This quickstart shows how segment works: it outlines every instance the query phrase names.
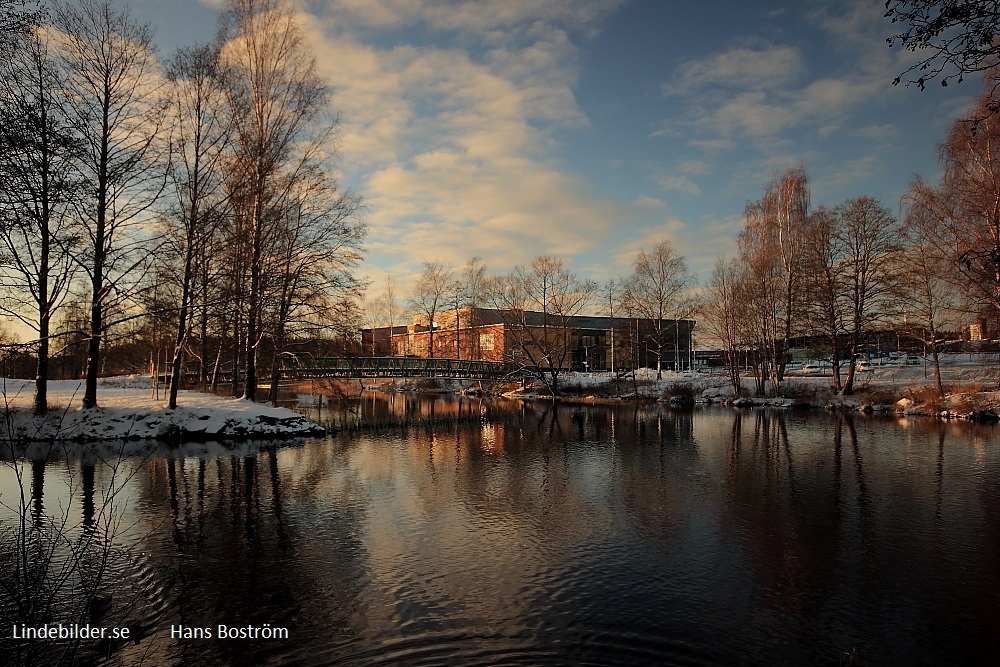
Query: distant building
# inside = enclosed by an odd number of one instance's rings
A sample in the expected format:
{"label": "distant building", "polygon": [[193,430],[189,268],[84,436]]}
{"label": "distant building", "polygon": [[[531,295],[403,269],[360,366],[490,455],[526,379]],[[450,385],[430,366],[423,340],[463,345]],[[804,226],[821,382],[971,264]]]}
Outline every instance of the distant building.
{"label": "distant building", "polygon": [[[407,356],[518,362],[527,363],[520,323],[508,326],[499,310],[477,308],[445,311],[437,314],[433,323],[433,350],[430,349],[432,325],[425,316],[415,316],[410,325],[362,329],[362,350],[374,356]],[[563,332],[565,323],[569,345],[564,365],[567,369],[581,371],[605,371],[638,367],[657,368],[657,351],[651,343],[654,321],[646,319],[587,316],[573,316],[563,319],[550,316],[547,323],[542,312],[524,311],[524,326]],[[694,320],[666,320],[663,328],[668,335],[660,355],[663,370],[689,370],[693,362],[692,334],[695,324]]]}

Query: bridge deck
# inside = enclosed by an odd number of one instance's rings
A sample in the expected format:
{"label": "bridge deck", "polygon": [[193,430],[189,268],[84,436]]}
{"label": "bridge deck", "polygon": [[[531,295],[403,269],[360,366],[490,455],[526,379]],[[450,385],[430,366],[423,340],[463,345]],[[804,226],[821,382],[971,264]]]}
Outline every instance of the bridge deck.
{"label": "bridge deck", "polygon": [[379,378],[434,377],[483,380],[495,380],[518,374],[521,370],[520,366],[509,363],[437,358],[390,357],[347,357],[343,358],[321,358],[287,364],[282,370],[282,379],[359,378]]}

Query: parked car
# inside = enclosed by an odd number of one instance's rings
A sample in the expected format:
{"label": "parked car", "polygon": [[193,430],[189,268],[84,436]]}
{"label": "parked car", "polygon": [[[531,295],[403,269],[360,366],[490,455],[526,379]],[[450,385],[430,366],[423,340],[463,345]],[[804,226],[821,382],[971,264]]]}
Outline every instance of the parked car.
{"label": "parked car", "polygon": [[832,362],[821,360],[814,360],[803,365],[801,369],[803,373],[816,373],[832,371],[833,366]]}

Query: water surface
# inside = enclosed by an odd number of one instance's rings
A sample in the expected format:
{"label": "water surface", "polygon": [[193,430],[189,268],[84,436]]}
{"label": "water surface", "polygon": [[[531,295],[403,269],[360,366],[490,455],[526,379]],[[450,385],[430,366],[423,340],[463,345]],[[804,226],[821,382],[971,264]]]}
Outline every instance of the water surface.
{"label": "water surface", "polygon": [[[680,411],[657,405],[585,406],[377,394],[320,415],[343,429],[337,435],[281,448],[156,449],[129,457],[120,465],[81,455],[20,464],[29,488],[42,489],[30,512],[41,524],[67,509],[75,530],[106,531],[120,547],[108,562],[119,592],[110,612],[149,634],[138,646],[113,647],[112,662],[166,665],[645,665],[839,665],[849,653],[867,665],[994,664],[1000,654],[1000,446],[993,426],[824,413],[703,409]],[[169,626],[215,628],[219,625],[289,628],[289,640],[171,640]],[[115,486],[114,525],[102,522],[102,491]],[[12,474],[9,465],[0,481],[3,501],[11,496]]]}

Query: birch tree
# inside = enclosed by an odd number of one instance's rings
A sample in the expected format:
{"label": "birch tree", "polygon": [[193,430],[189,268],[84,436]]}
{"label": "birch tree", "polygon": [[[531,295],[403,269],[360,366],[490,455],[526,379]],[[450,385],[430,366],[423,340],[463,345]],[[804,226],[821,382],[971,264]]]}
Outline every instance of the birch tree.
{"label": "birch tree", "polygon": [[[946,274],[965,295],[975,316],[995,320],[1000,314],[1000,116],[994,114],[984,118],[974,126],[960,121],[953,124],[940,150],[940,160],[945,172],[940,185],[936,188],[918,178],[910,194],[919,201],[925,215],[932,215],[937,221],[938,233],[945,238],[951,249],[952,270]],[[994,96],[984,95],[979,100],[976,113],[984,113],[995,101]]]}
{"label": "birch tree", "polygon": [[215,233],[222,215],[222,166],[229,135],[229,121],[226,116],[218,63],[218,51],[214,46],[204,45],[178,51],[168,66],[171,161],[169,173],[174,205],[166,217],[172,249],[181,262],[180,273],[177,279],[180,288],[172,360],[168,408],[175,409],[189,328],[190,313],[195,298],[204,299],[206,295],[196,282],[197,264],[202,261],[202,273],[208,269],[204,264],[214,249]]}
{"label": "birch tree", "polygon": [[725,355],[728,378],[734,396],[739,396],[742,392],[742,366],[748,347],[745,313],[746,286],[743,266],[736,260],[725,261],[721,258],[716,261],[702,301],[701,312],[705,320],[704,325],[708,334],[722,345]]}
{"label": "birch tree", "polygon": [[330,181],[321,165],[314,164],[310,170],[302,170],[291,175],[293,182],[287,194],[283,214],[285,218],[274,252],[272,267],[268,271],[268,296],[264,302],[271,305],[265,313],[273,349],[271,380],[268,399],[273,404],[277,403],[281,356],[288,353],[290,340],[302,333],[315,333],[335,322],[346,303],[359,299],[363,284],[353,275],[353,270],[362,260],[362,243],[367,231],[358,218],[360,198],[353,193],[341,191]]}
{"label": "birch tree", "polygon": [[[694,300],[688,292],[694,283],[694,278],[688,270],[683,257],[678,254],[669,241],[662,241],[649,252],[641,249],[633,263],[633,274],[621,285],[626,309],[631,316],[650,320],[651,326],[645,336],[645,343],[655,350],[657,358],[657,379],[662,378],[662,362],[664,350],[670,346],[676,347],[678,340],[677,320],[689,318],[694,311]],[[677,371],[676,349],[673,363]]]}
{"label": "birch tree", "polygon": [[802,302],[807,330],[813,335],[825,339],[833,367],[834,388],[838,391],[842,390],[840,338],[846,331],[847,283],[844,249],[837,232],[838,218],[833,210],[820,206],[808,218],[806,237],[803,252]]}
{"label": "birch tree", "polygon": [[862,196],[851,199],[836,207],[835,211],[838,221],[836,236],[843,249],[848,310],[845,322],[850,346],[847,375],[842,391],[846,396],[853,393],[858,354],[865,334],[878,324],[886,322],[893,314],[898,313],[898,300],[899,254],[901,235],[898,222],[889,210],[872,197]]}
{"label": "birch tree", "polygon": [[919,187],[914,187],[907,199],[907,212],[905,220],[900,279],[900,297],[907,320],[907,334],[918,339],[930,354],[934,376],[934,385],[940,398],[945,395],[940,369],[939,338],[944,326],[955,323],[955,315],[961,311],[961,298],[952,276],[955,272],[955,264],[949,238],[944,235],[932,208],[924,205]]}
{"label": "birch tree", "polygon": [[747,324],[754,352],[752,357],[757,393],[762,394],[769,390],[775,395],[779,390],[781,378],[779,371],[780,339],[782,330],[783,280],[778,246],[766,220],[767,208],[764,202],[750,202],[745,208],[745,227],[738,238],[739,260],[744,269],[743,282]]}
{"label": "birch tree", "polygon": [[266,290],[266,268],[269,256],[280,239],[286,219],[282,214],[283,194],[290,181],[283,178],[322,152],[337,121],[329,116],[329,90],[316,72],[316,65],[295,18],[294,6],[284,0],[230,0],[221,14],[219,37],[222,47],[220,59],[232,123],[232,156],[229,168],[231,193],[239,231],[234,240],[239,242],[247,279],[242,291],[244,399],[254,400],[258,389],[257,350],[264,334],[262,323]]}

